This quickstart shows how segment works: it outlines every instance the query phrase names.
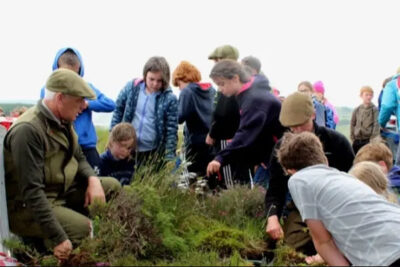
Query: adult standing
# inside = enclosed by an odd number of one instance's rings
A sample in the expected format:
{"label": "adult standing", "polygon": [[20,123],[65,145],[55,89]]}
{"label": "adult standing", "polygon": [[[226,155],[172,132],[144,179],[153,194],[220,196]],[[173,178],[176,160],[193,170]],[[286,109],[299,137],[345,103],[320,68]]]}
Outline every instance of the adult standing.
{"label": "adult standing", "polygon": [[[268,190],[266,194],[265,203],[267,218],[267,222],[266,231],[272,239],[277,240],[284,237],[284,241],[290,246],[308,255],[315,255],[315,250],[309,233],[303,230],[307,227],[302,221],[299,213],[293,202],[286,203],[288,191],[288,183],[289,177],[284,171],[277,158],[277,150],[279,150],[282,140],[279,140],[274,149],[270,162],[270,172],[271,176]],[[315,121],[315,112],[311,96],[300,92],[296,92],[288,96],[283,102],[279,119],[283,126],[288,127],[295,134],[303,132],[313,132],[319,138],[323,145],[324,151],[330,166],[346,172],[351,168],[354,158],[354,154],[351,146],[346,137],[339,133],[326,127],[317,125]],[[286,206],[288,213],[287,219],[284,222],[284,228],[281,227],[279,220]]]}
{"label": "adult standing", "polygon": [[[380,107],[379,118],[378,120],[381,128],[385,128],[388,121],[389,121],[392,114],[395,114],[397,118],[397,129],[399,129],[400,123],[400,105],[398,104],[400,101],[400,97],[398,91],[400,88],[400,74],[396,74],[398,75],[393,76],[391,80],[387,83],[383,90],[381,106]],[[397,149],[397,152],[395,161],[395,165],[399,165],[400,161],[400,149]]]}

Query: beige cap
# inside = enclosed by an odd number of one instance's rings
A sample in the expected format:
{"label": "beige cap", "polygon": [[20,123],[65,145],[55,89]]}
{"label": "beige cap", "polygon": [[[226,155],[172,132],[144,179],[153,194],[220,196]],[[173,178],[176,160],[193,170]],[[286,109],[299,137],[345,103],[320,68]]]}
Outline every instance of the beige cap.
{"label": "beige cap", "polygon": [[290,127],[303,124],[313,116],[314,112],[313,102],[311,96],[307,94],[299,92],[296,92],[286,97],[282,104],[281,110],[280,114],[279,119],[282,125],[286,127]]}
{"label": "beige cap", "polygon": [[90,87],[87,82],[82,79],[78,74],[71,70],[63,68],[61,68],[54,71],[49,77],[46,83],[46,87],[49,91],[56,92],[60,92],[69,95],[83,97],[89,99],[96,99],[96,95]]}

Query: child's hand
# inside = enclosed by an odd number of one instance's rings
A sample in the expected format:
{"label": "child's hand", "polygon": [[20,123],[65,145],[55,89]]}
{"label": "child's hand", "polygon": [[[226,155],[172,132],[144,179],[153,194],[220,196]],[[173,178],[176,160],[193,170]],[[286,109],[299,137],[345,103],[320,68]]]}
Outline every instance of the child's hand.
{"label": "child's hand", "polygon": [[320,265],[325,263],[324,259],[318,254],[315,255],[306,257],[305,259],[306,263],[312,265],[310,264],[315,264]]}

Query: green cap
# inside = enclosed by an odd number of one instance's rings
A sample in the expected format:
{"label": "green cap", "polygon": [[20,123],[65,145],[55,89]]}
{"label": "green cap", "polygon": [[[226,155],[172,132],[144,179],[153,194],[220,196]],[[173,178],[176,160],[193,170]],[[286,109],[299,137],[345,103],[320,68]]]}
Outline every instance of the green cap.
{"label": "green cap", "polygon": [[231,59],[237,61],[239,57],[239,54],[238,49],[230,45],[225,45],[218,47],[209,55],[208,59],[212,60],[219,59]]}
{"label": "green cap", "polygon": [[313,116],[314,112],[313,102],[311,96],[307,94],[299,92],[296,92],[286,97],[282,104],[279,119],[282,125],[286,127],[290,127],[299,125],[303,124]]}
{"label": "green cap", "polygon": [[89,99],[96,99],[96,95],[90,87],[87,82],[82,79],[78,74],[71,70],[63,68],[61,68],[54,71],[49,77],[46,83],[46,88],[50,91],[63,93],[67,95],[77,96],[82,97]]}

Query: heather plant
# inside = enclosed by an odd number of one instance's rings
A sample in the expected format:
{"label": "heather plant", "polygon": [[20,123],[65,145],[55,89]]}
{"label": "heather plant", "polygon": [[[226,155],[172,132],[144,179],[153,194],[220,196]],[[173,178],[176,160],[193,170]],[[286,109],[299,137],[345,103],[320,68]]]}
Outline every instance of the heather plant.
{"label": "heather plant", "polygon": [[[60,263],[62,265],[124,265],[147,266],[152,265],[171,266],[204,265],[214,266],[251,265],[250,260],[261,260],[268,251],[264,227],[263,205],[264,193],[261,188],[250,189],[246,186],[236,186],[231,189],[222,191],[215,195],[207,194],[199,196],[191,190],[182,190],[176,186],[180,170],[174,170],[174,166],[167,164],[161,167],[154,165],[142,167],[138,169],[131,184],[122,188],[121,192],[106,204],[95,203],[90,206],[90,216],[92,220],[94,237],[85,239],[79,247],[75,249],[68,260]],[[51,262],[52,258],[35,255],[35,261],[26,261],[30,263]]]}

